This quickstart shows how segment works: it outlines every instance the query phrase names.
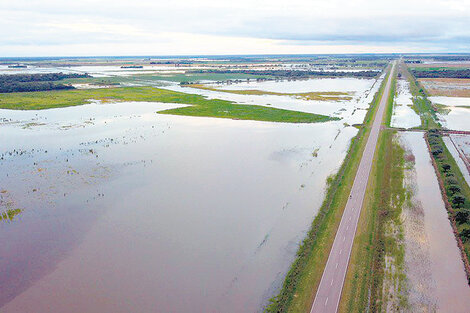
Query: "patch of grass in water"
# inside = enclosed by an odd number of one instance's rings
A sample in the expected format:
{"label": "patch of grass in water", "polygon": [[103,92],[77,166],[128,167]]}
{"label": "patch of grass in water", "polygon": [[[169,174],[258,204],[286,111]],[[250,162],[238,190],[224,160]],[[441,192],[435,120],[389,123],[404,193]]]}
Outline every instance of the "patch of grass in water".
{"label": "patch of grass in water", "polygon": [[180,108],[165,110],[157,113],[164,114],[192,116],[227,118],[232,119],[298,123],[309,123],[324,122],[332,120],[339,120],[339,118],[322,115],[254,105],[243,105],[224,100],[208,99],[200,95],[190,94],[152,87],[124,87],[108,89],[92,89],[57,91],[0,94],[0,108],[5,109],[28,110],[37,110],[81,105],[86,103],[91,99],[106,101],[140,101],[189,104],[189,106]]}
{"label": "patch of grass in water", "polygon": [[0,221],[8,222],[9,221],[13,221],[16,216],[22,212],[22,210],[20,209],[10,209],[6,211],[5,211],[0,214]]}

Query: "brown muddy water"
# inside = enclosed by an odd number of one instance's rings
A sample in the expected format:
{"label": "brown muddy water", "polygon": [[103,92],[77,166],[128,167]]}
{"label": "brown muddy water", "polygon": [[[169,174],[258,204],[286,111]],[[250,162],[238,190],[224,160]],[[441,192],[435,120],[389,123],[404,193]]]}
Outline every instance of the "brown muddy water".
{"label": "brown muddy water", "polygon": [[0,309],[1,313],[24,312],[258,312],[279,287],[297,249],[322,201],[327,176],[336,171],[345,155],[350,140],[358,130],[343,125],[342,121],[306,125],[171,116],[155,114],[159,110],[176,106],[157,103],[93,103],[84,106],[38,111],[16,111],[0,110],[0,211],[17,208],[23,211],[10,221],[0,221]]}
{"label": "brown muddy water", "polygon": [[467,283],[463,262],[449,221],[433,166],[428,151],[422,132],[399,133],[406,148],[410,150],[416,159],[412,177],[414,189],[412,200],[415,212],[405,212],[404,226],[405,232],[405,261],[410,293],[409,298],[410,306],[410,312],[443,312],[468,313],[470,306],[470,288]]}

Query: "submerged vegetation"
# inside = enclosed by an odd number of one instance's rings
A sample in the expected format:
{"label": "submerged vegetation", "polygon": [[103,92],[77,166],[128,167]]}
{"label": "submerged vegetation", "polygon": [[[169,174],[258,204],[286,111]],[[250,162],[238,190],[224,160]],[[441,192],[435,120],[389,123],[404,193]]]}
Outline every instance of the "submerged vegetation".
{"label": "submerged vegetation", "polygon": [[5,211],[0,214],[0,221],[4,221],[5,222],[14,220],[15,216],[16,216],[22,212],[22,210],[20,209],[10,209],[6,211]]}
{"label": "submerged vegetation", "polygon": [[250,95],[267,95],[286,96],[290,96],[298,98],[304,100],[332,101],[347,100],[351,100],[352,98],[348,92],[337,92],[333,91],[323,92],[314,92],[294,93],[276,92],[260,90],[251,89],[239,90],[221,89],[201,84],[191,84],[185,86],[199,89],[213,91],[229,93],[235,94]]}
{"label": "submerged vegetation", "polygon": [[331,120],[338,120],[338,118],[315,114],[253,105],[243,105],[224,100],[208,99],[203,96],[150,87],[121,87],[123,88],[100,89],[91,89],[22,93],[0,94],[0,109],[36,110],[72,106],[85,104],[91,99],[106,101],[141,101],[186,104],[189,106],[157,112],[163,114],[168,114],[207,117],[213,117],[248,120],[253,120],[277,122],[306,123],[324,122]]}

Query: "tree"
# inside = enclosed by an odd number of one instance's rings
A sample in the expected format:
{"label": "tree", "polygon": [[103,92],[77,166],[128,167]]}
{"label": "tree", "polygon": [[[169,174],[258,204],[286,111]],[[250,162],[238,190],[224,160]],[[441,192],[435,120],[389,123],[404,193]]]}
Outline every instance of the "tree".
{"label": "tree", "polygon": [[465,209],[458,209],[460,210],[456,210],[454,216],[457,223],[462,224],[467,223],[469,222],[470,212],[469,210]]}
{"label": "tree", "polygon": [[458,181],[452,176],[448,176],[445,181],[446,181],[446,184],[449,185],[458,185]]}
{"label": "tree", "polygon": [[460,236],[462,240],[462,241],[466,242],[469,238],[470,240],[470,227],[469,225],[465,225],[461,228],[460,232]]}
{"label": "tree", "polygon": [[457,207],[461,207],[461,205],[465,203],[466,198],[461,194],[459,193],[457,193],[453,195],[451,202]]}
{"label": "tree", "polygon": [[447,188],[452,194],[459,193],[461,190],[460,186],[459,186],[455,184],[450,184],[452,185],[448,185]]}
{"label": "tree", "polygon": [[436,145],[432,147],[431,150],[433,155],[436,156],[442,153],[443,152],[443,148],[439,145]]}
{"label": "tree", "polygon": [[442,167],[444,171],[444,172],[448,172],[449,171],[451,167],[450,164],[446,163],[444,163],[443,162]]}

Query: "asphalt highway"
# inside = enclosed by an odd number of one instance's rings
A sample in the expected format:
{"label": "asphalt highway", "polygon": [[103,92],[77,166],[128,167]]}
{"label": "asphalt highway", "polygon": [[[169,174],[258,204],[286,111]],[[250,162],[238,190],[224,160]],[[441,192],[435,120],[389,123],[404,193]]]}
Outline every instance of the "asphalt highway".
{"label": "asphalt highway", "polygon": [[[391,85],[391,79],[392,75],[389,75],[371,130],[355,177],[350,196],[345,207],[341,221],[332,247],[310,312],[313,313],[336,313],[337,311],[348,266],[355,235],[372,165],[379,134],[384,116]],[[395,62],[393,62],[391,72],[395,67]]]}

